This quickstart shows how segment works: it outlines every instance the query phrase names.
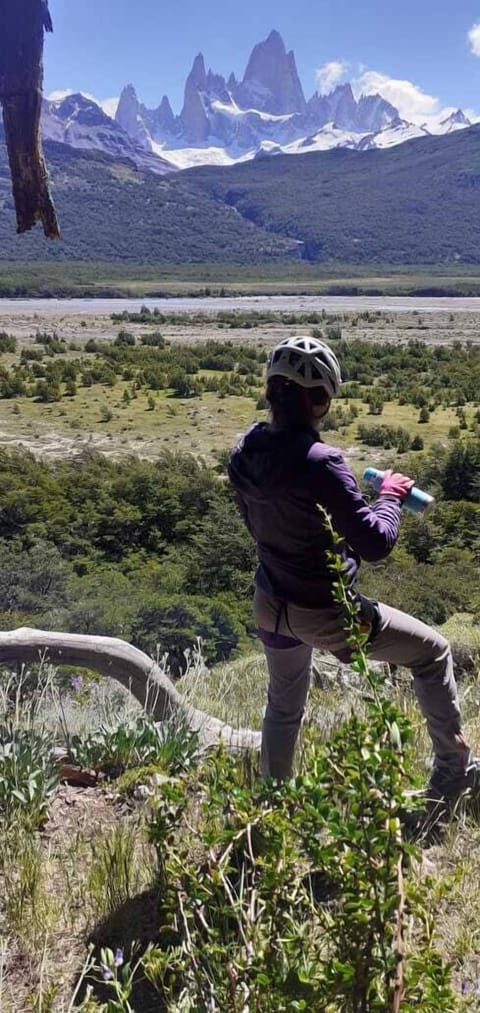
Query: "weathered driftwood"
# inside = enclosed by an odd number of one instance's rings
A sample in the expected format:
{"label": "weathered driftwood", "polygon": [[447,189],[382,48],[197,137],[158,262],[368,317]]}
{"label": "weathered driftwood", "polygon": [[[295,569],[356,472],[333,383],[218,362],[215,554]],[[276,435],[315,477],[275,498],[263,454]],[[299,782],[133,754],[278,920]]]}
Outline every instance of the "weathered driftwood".
{"label": "weathered driftwood", "polygon": [[183,717],[190,728],[198,733],[201,746],[208,747],[223,741],[230,750],[259,749],[260,733],[247,729],[235,729],[191,706],[177,690],[171,681],[153,660],[137,648],[118,638],[51,632],[28,628],[21,628],[16,630],[0,633],[0,664],[32,664],[44,659],[52,663],[81,666],[111,677],[130,690],[133,696],[158,720],[164,720],[170,717]]}
{"label": "weathered driftwood", "polygon": [[0,100],[3,105],[3,117],[17,219],[17,231],[21,233],[33,227],[37,221],[41,221],[46,235],[51,238],[59,238],[59,231],[55,210],[49,191],[47,170],[41,147],[40,123],[43,77],[43,53],[44,31],[52,31],[52,24],[48,8],[48,0],[0,0]]}

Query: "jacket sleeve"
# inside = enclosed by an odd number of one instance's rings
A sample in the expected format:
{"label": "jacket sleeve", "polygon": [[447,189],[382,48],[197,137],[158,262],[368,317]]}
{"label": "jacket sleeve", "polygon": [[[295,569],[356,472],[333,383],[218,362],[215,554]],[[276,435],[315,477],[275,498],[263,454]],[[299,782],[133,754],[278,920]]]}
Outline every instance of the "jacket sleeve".
{"label": "jacket sleeve", "polygon": [[321,443],[316,443],[309,451],[307,459],[311,474],[314,494],[319,504],[325,508],[331,517],[334,529],[342,536],[350,547],[364,560],[374,562],[385,558],[392,550],[398,538],[401,513],[401,503],[397,498],[381,496],[373,506],[366,501],[353,475],[350,471],[340,453]]}

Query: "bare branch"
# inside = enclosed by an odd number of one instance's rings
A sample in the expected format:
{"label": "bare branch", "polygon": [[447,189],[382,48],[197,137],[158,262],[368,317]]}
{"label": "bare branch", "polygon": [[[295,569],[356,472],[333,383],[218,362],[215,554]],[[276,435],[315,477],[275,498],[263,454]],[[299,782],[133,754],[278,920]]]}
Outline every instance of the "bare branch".
{"label": "bare branch", "polygon": [[114,679],[131,691],[132,695],[159,721],[174,716],[184,719],[190,728],[199,734],[200,743],[206,748],[222,741],[231,751],[258,750],[260,745],[260,733],[247,729],[236,729],[192,706],[180,694],[171,681],[154,661],[140,650],[118,638],[62,633],[25,628],[0,633],[0,664],[32,664],[47,659],[51,662],[66,665],[75,665],[87,668]]}

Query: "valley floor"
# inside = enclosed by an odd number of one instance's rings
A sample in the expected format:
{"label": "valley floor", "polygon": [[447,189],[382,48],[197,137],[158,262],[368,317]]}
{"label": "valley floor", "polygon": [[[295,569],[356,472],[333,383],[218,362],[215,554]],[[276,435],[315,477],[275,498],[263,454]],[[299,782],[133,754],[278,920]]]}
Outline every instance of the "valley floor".
{"label": "valley floor", "polygon": [[[133,453],[146,459],[154,459],[162,449],[189,450],[208,458],[234,444],[238,435],[258,413],[250,396],[230,396],[222,402],[214,392],[204,392],[200,398],[172,398],[166,390],[157,392],[155,410],[149,408],[147,394],[143,391],[127,405],[121,400],[126,384],[118,383],[113,389],[100,384],[87,388],[79,387],[75,398],[46,404],[30,398],[0,399],[0,446],[19,446],[48,458],[80,453],[88,447],[118,458]],[[396,312],[338,312],[338,325],[345,341],[361,340],[383,344],[418,341],[433,345],[446,345],[455,342],[480,344],[480,311],[458,313],[446,309],[421,314],[418,310]],[[177,346],[211,340],[268,348],[292,333],[312,333],[312,324],[285,323],[285,314],[256,310],[223,312],[179,312],[169,309],[166,320],[157,325],[167,342]],[[0,331],[13,335],[18,341],[18,353],[36,347],[35,336],[43,332],[55,333],[77,349],[66,354],[71,358],[79,358],[88,341],[112,342],[123,325],[137,340],[155,326],[155,317],[148,323],[120,323],[108,313],[65,312],[61,303],[48,304],[44,312],[28,309],[22,303],[4,310],[0,299]],[[419,429],[418,415],[411,406],[387,401],[379,421],[387,425],[401,425],[421,434],[426,446],[446,438],[448,431],[457,422],[454,408],[439,409]],[[366,455],[372,462],[372,449],[366,453],[355,441],[354,427],[349,426],[337,438],[347,456],[360,467]],[[15,357],[6,355],[2,361],[7,366]],[[360,416],[368,409],[358,402]],[[474,408],[466,407],[467,418]]]}

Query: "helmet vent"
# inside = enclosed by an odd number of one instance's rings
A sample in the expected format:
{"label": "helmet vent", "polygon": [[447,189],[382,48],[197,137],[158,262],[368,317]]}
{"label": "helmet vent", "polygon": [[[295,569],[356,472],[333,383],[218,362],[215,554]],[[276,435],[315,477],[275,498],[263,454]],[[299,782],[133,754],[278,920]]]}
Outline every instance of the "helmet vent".
{"label": "helmet vent", "polygon": [[277,347],[272,350],[267,369],[267,379],[271,376],[282,376],[287,380],[295,382],[306,388],[322,387],[331,398],[336,395],[342,382],[340,368],[335,354],[331,348],[323,342],[310,336],[302,335],[294,335],[283,340]]}

